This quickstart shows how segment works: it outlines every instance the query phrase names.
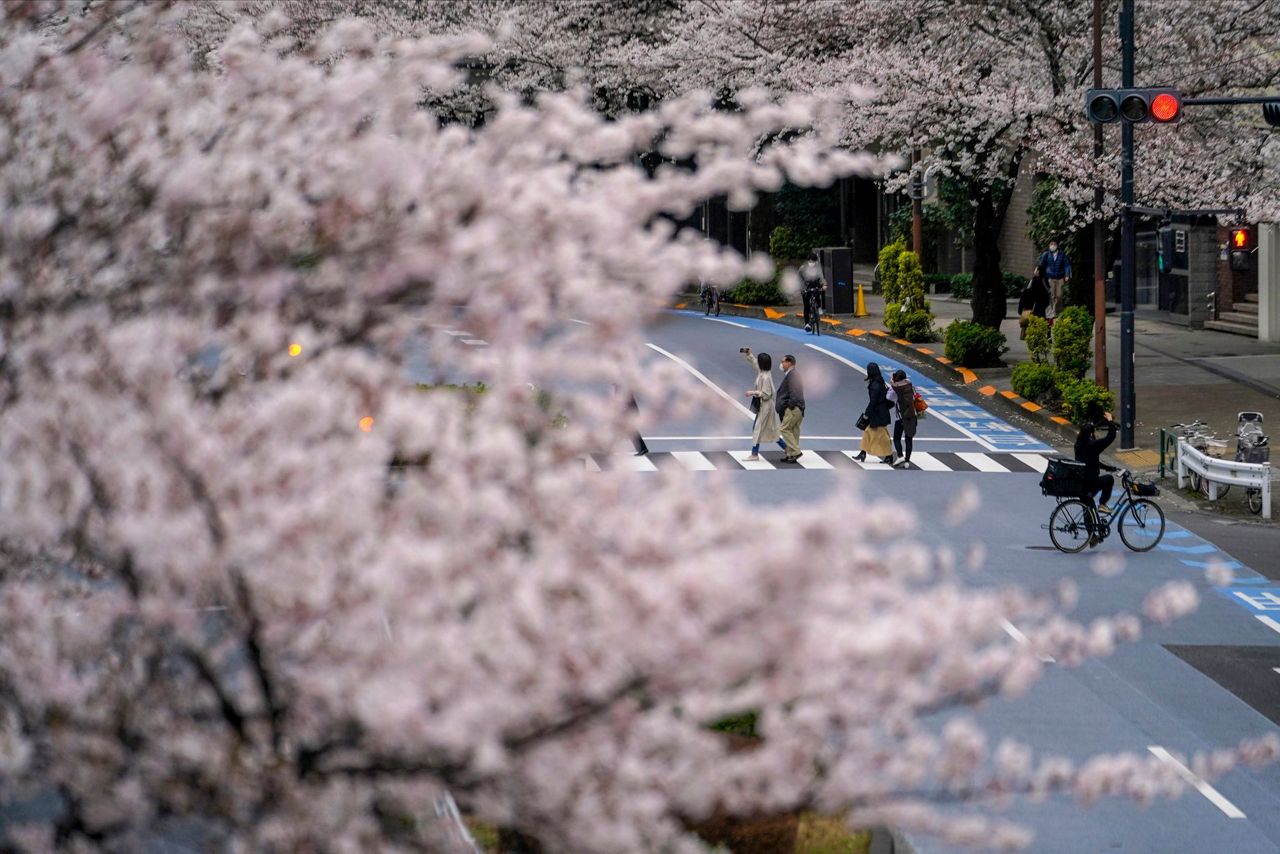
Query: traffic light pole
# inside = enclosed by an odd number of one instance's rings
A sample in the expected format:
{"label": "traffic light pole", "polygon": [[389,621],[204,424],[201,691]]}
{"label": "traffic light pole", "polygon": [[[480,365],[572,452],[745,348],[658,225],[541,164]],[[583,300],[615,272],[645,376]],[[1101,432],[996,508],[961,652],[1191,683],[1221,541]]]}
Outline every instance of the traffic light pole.
{"label": "traffic light pole", "polygon": [[[1120,304],[1120,445],[1123,450],[1135,448],[1134,431],[1136,412],[1134,347],[1135,342],[1134,317],[1136,291],[1135,268],[1135,239],[1132,206],[1134,202],[1134,130],[1130,121],[1122,124],[1121,244]],[[1134,87],[1134,0],[1123,0],[1120,22],[1122,50],[1122,86],[1128,89]]]}
{"label": "traffic light pole", "polygon": [[[1095,217],[1093,228],[1094,325],[1095,382],[1104,388],[1109,387],[1106,340],[1106,301],[1104,264],[1105,242],[1105,229],[1103,217],[1104,188],[1100,183],[1096,186],[1094,195]],[[1102,89],[1102,0],[1094,0],[1093,11],[1093,67],[1094,88]],[[1104,152],[1104,136],[1102,124],[1094,123],[1094,152],[1095,162],[1100,162]]]}

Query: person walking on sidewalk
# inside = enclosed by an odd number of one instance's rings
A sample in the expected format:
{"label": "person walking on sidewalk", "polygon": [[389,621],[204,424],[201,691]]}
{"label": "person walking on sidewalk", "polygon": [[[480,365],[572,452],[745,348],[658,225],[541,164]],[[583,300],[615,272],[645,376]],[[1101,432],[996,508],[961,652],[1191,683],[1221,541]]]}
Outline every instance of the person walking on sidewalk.
{"label": "person walking on sidewalk", "polygon": [[1020,296],[1018,307],[1020,332],[1020,339],[1025,339],[1027,327],[1031,316],[1046,318],[1048,306],[1051,298],[1045,279],[1045,269],[1042,265],[1038,265]]}
{"label": "person walking on sidewalk", "polygon": [[1055,319],[1065,306],[1065,286],[1072,273],[1070,260],[1066,253],[1060,250],[1058,242],[1054,239],[1050,241],[1048,250],[1041,255],[1037,263],[1037,268],[1042,268],[1049,284],[1053,312]]}
{"label": "person walking on sidewalk", "polygon": [[745,393],[751,400],[751,408],[755,415],[752,438],[753,444],[749,461],[759,461],[759,448],[762,443],[775,442],[785,449],[785,445],[780,438],[779,420],[774,408],[775,390],[771,370],[771,356],[767,353],[761,353],[753,358],[750,347],[739,350],[747,362],[758,370],[754,387]]}
{"label": "person walking on sidewalk", "polygon": [[888,390],[879,365],[871,361],[867,366],[868,404],[863,414],[866,424],[863,428],[860,444],[860,450],[854,459],[864,462],[869,454],[887,464],[893,464],[892,447],[889,436],[888,428],[891,418],[891,404],[888,398]]}
{"label": "person walking on sidewalk", "polygon": [[897,468],[909,468],[914,439],[918,424],[918,415],[915,408],[915,390],[904,370],[898,369],[893,374],[887,393],[888,398],[893,405],[891,413],[893,422],[893,442],[896,458],[892,464]]}
{"label": "person walking on sidewalk", "polygon": [[797,464],[802,453],[799,446],[800,428],[805,412],[805,402],[802,381],[795,368],[796,360],[793,355],[788,354],[783,356],[782,365],[784,376],[778,388],[776,410],[781,418],[781,434],[785,447],[782,463]]}

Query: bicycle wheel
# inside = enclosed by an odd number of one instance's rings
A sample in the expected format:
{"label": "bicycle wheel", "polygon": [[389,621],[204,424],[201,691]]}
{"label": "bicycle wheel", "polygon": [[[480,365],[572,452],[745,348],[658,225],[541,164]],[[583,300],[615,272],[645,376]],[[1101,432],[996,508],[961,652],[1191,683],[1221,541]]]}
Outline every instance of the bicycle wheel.
{"label": "bicycle wheel", "polygon": [[1073,499],[1060,503],[1052,513],[1049,524],[1051,541],[1056,548],[1065,553],[1078,553],[1088,545],[1092,531],[1091,509],[1082,501]]}
{"label": "bicycle wheel", "polygon": [[1202,492],[1202,480],[1198,473],[1194,472],[1188,472],[1187,476],[1188,480],[1188,484],[1192,492]]}
{"label": "bicycle wheel", "polygon": [[1120,517],[1118,524],[1118,530],[1122,541],[1130,549],[1139,552],[1148,551],[1156,546],[1162,538],[1165,528],[1165,518],[1162,510],[1157,503],[1142,498],[1135,498]]}
{"label": "bicycle wheel", "polygon": [[1254,515],[1259,515],[1262,510],[1262,493],[1261,489],[1252,489],[1246,489],[1246,502],[1249,509]]}

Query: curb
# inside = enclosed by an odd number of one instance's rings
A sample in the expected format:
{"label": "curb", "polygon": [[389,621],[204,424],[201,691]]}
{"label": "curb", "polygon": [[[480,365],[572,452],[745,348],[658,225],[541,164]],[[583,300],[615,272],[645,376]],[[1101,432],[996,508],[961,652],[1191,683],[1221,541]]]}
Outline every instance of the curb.
{"label": "curb", "polygon": [[[1035,403],[1024,399],[1009,390],[1001,390],[991,384],[983,384],[979,375],[972,369],[958,365],[936,352],[931,345],[913,343],[904,339],[896,339],[881,329],[844,329],[845,321],[825,316],[820,319],[835,333],[847,336],[860,343],[890,355],[903,356],[915,366],[939,378],[951,380],[970,400],[984,404],[993,404],[1004,413],[1026,419],[1057,442],[1073,445],[1078,429],[1068,420]],[[749,306],[725,303],[721,305],[722,313],[732,316],[751,317],[798,327],[803,327],[803,313],[771,307]],[[692,303],[679,302],[672,307],[686,310]]]}

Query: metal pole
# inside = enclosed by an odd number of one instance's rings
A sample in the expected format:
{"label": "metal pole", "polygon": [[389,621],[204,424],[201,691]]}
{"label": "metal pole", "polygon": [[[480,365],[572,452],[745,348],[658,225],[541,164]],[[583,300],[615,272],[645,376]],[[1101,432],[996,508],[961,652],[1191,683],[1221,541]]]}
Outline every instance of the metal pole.
{"label": "metal pole", "polygon": [[[923,262],[923,243],[922,228],[923,206],[923,180],[921,176],[917,175],[912,182],[912,249]],[[913,152],[913,163],[917,169],[921,159],[920,149],[916,148]]]}
{"label": "metal pole", "polygon": [[[1134,201],[1134,137],[1132,124],[1125,121],[1122,125],[1122,169],[1121,268],[1120,293],[1121,300],[1120,359],[1121,374],[1120,383],[1120,444],[1122,449],[1134,448],[1134,428],[1136,416],[1134,345],[1134,316],[1136,289],[1135,274],[1136,251],[1132,205]],[[1122,88],[1134,87],[1134,0],[1123,0],[1120,24],[1122,51]]]}
{"label": "metal pole", "polygon": [[[1104,264],[1105,242],[1105,231],[1102,212],[1104,201],[1103,187],[1100,183],[1095,189],[1094,199],[1095,209],[1095,219],[1093,227],[1094,333],[1095,382],[1104,387],[1109,387],[1106,340],[1106,302]],[[1102,89],[1102,0],[1093,0],[1093,76],[1094,88]],[[1104,136],[1102,124],[1094,123],[1094,149],[1095,163],[1101,160],[1104,150]]]}

